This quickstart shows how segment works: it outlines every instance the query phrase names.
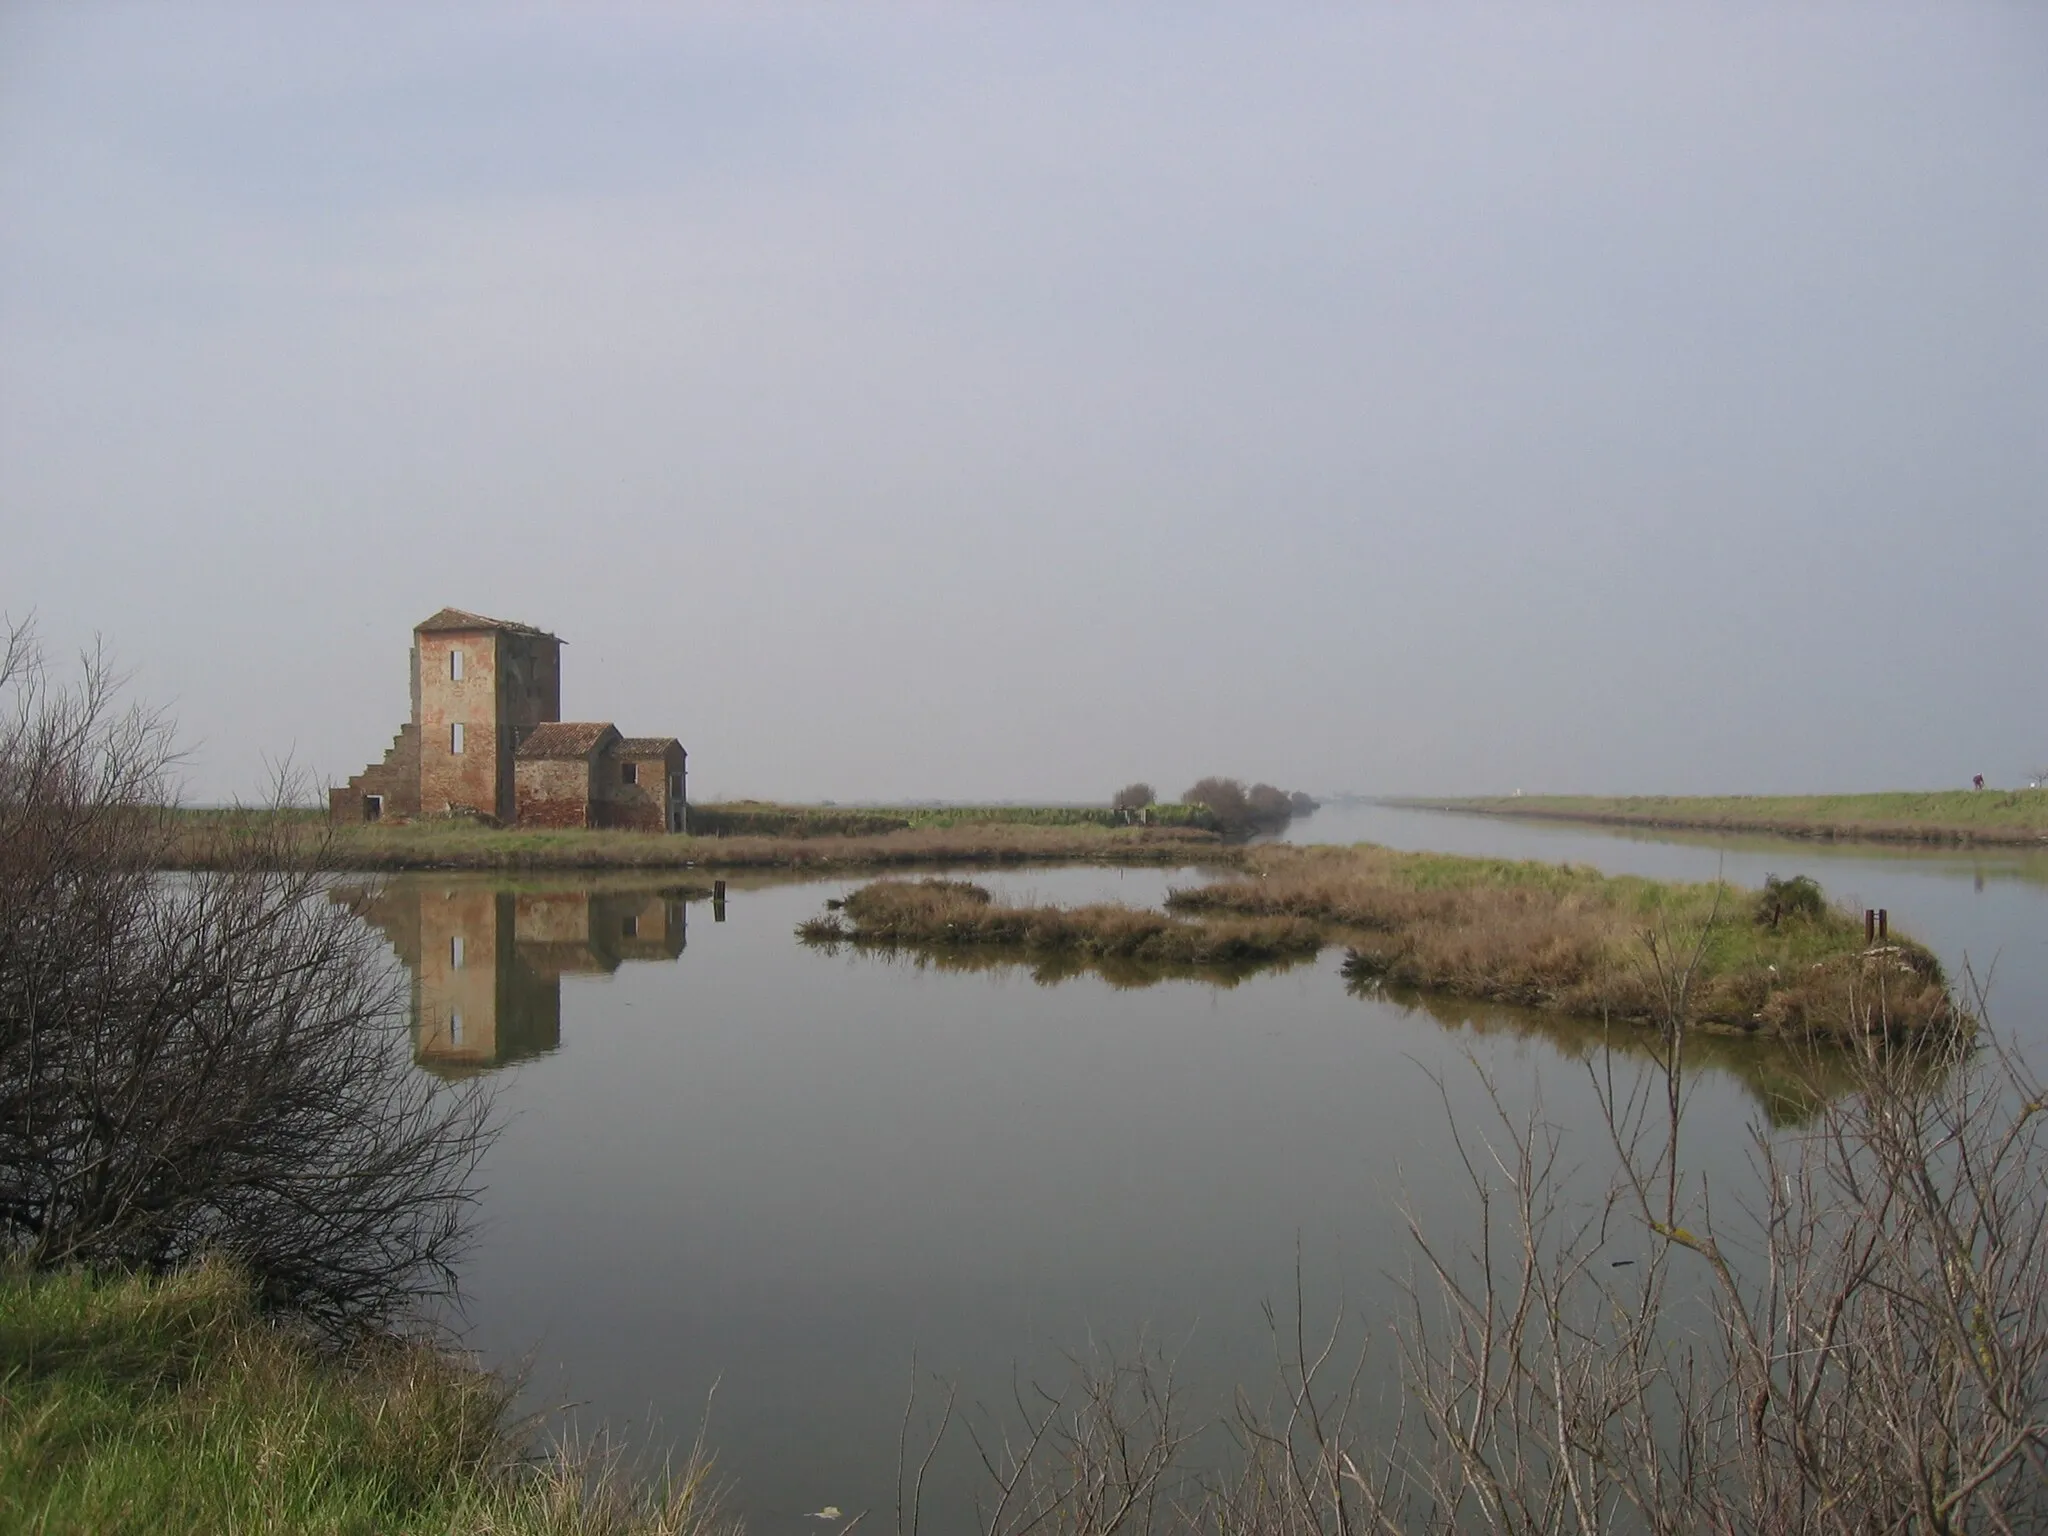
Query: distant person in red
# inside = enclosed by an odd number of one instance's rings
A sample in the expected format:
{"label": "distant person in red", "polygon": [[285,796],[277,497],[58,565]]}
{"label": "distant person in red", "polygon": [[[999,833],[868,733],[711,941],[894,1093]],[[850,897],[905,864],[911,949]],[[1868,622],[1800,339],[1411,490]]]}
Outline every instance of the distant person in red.
{"label": "distant person in red", "polygon": [[1983,774],[1978,774],[1974,776],[1973,782],[1975,790],[1982,790],[1985,786],[1985,780]]}

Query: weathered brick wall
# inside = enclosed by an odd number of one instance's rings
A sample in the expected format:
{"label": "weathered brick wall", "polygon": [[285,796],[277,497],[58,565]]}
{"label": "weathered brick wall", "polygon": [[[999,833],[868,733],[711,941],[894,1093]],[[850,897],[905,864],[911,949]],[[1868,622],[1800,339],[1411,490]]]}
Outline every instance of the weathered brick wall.
{"label": "weathered brick wall", "polygon": [[[596,775],[602,799],[599,825],[651,832],[675,831],[673,812],[682,802],[673,792],[674,780],[683,773],[683,755],[680,748],[671,748],[659,755],[642,752],[608,754],[600,759]],[[636,783],[625,783],[621,765],[631,762],[636,769]]]}
{"label": "weathered brick wall", "polygon": [[409,723],[400,730],[381,762],[369,766],[342,787],[329,790],[331,820],[358,822],[366,819],[366,796],[383,796],[382,817],[402,819],[418,814],[419,758],[419,732]]}
{"label": "weathered brick wall", "polygon": [[561,720],[559,641],[532,636],[503,633],[499,635],[499,707],[501,720],[517,732],[537,724]]}
{"label": "weathered brick wall", "polygon": [[560,720],[559,642],[549,638],[500,632],[494,636],[497,647],[495,698],[499,753],[497,794],[506,820],[516,815],[516,773],[514,756],[519,738],[537,724]]}
{"label": "weathered brick wall", "polygon": [[[498,634],[489,631],[421,633],[417,635],[420,687],[420,800],[422,813],[431,815],[464,806],[506,820],[512,813],[507,734],[499,718]],[[452,751],[452,726],[459,721],[466,727],[463,753]],[[451,676],[450,654],[458,649],[463,655],[463,677],[458,681]]]}
{"label": "weathered brick wall", "polygon": [[581,828],[591,825],[592,767],[586,759],[519,759],[515,766],[514,812],[519,826],[539,828]]}

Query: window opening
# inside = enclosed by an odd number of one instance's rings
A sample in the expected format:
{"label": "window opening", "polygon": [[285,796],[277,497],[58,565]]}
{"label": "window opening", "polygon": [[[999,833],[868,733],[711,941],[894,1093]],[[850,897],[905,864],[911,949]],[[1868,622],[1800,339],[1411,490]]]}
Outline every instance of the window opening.
{"label": "window opening", "polygon": [[452,649],[449,654],[450,676],[452,681],[461,682],[464,677],[464,653],[459,649]]}
{"label": "window opening", "polygon": [[625,784],[637,784],[637,764],[629,761],[621,764],[621,782]]}
{"label": "window opening", "polygon": [[463,1017],[458,1011],[450,1014],[449,1023],[449,1031],[451,1044],[459,1046],[463,1043],[464,1024]]}
{"label": "window opening", "polygon": [[463,722],[453,722],[451,725],[450,750],[452,754],[462,754],[465,749],[465,727]]}
{"label": "window opening", "polygon": [[460,968],[464,965],[465,957],[465,946],[464,935],[452,935],[450,939],[450,963],[452,968]]}
{"label": "window opening", "polygon": [[622,936],[629,938],[638,937],[638,915],[623,917],[621,927]]}
{"label": "window opening", "polygon": [[383,809],[383,795],[365,795],[364,800],[364,819],[371,822],[378,821],[381,817]]}

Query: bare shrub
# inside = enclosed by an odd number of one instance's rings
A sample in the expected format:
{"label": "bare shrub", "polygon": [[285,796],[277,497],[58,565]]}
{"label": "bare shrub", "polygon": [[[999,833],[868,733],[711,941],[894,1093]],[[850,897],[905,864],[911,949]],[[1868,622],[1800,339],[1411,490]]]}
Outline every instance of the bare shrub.
{"label": "bare shrub", "polygon": [[100,656],[88,657],[76,686],[55,686],[25,626],[14,628],[0,678],[0,1250],[34,1266],[69,1264],[165,1271],[218,1251],[250,1273],[266,1303],[292,1308],[331,1328],[387,1318],[413,1294],[449,1281],[471,1174],[485,1138],[486,1104],[475,1090],[450,1090],[411,1070],[395,986],[374,933],[343,908],[319,900],[319,864],[280,816],[225,820],[207,874],[168,877],[155,872],[172,832],[170,730],[162,719],[118,702],[118,682]]}
{"label": "bare shrub", "polygon": [[1237,1413],[1235,1458],[1197,1483],[1171,1462],[1187,1443],[1155,1362],[1082,1373],[1064,1394],[1019,1397],[1001,1455],[982,1455],[999,1503],[984,1530],[1163,1531],[1249,1536],[1368,1532],[1783,1533],[1788,1536],[2048,1530],[2048,1092],[2018,1056],[1991,1040],[1899,1043],[1874,1019],[1855,1048],[1826,1057],[1842,1088],[1794,1130],[1754,1125],[1746,1176],[1716,1187],[1686,1163],[1689,1003],[1714,926],[1660,934],[1644,944],[1644,985],[1666,1010],[1647,1066],[1599,1053],[1585,1067],[1600,1115],[1581,1141],[1548,1115],[1539,1095],[1518,1112],[1490,1080],[1482,1124],[1461,1124],[1443,1096],[1477,1220],[1449,1234],[1410,1212],[1416,1267],[1396,1329],[1397,1418],[1385,1430],[1362,1431],[1356,1413],[1367,1355],[1347,1372],[1335,1368],[1336,1328],[1320,1342],[1303,1335],[1299,1291],[1273,1403]]}
{"label": "bare shrub", "polygon": [[[1402,1341],[1411,1434],[1371,1500],[1386,1525],[1407,1529],[1849,1532],[2043,1529],[2048,1506],[2048,1102],[2021,1060],[1997,1046],[1896,1047],[1874,1028],[1848,1091],[1791,1134],[1753,1130],[1749,1179],[1740,1190],[1713,1189],[1682,1166],[1685,1019],[1674,1013],[1658,1069],[1618,1082],[1606,1062],[1591,1069],[1616,1172],[1601,1196],[1575,1201],[1566,1190],[1564,1133],[1535,1110],[1512,1117],[1496,1094],[1491,1130],[1459,1137],[1482,1229],[1454,1247],[1411,1222],[1426,1267]],[[1689,962],[1658,967],[1678,998]]]}
{"label": "bare shrub", "polygon": [[1112,808],[1119,811],[1133,811],[1143,809],[1155,803],[1157,797],[1152,786],[1142,780],[1123,786],[1112,799]]}

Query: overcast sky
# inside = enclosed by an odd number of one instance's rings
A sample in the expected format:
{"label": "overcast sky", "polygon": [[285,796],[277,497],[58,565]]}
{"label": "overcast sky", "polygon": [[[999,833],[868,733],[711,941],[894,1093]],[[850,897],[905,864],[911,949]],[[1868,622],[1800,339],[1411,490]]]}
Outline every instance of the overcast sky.
{"label": "overcast sky", "polygon": [[0,29],[0,606],[65,651],[99,634],[182,726],[195,799],[251,793],[279,754],[340,779],[380,753],[404,715],[410,625],[448,604],[542,625],[566,638],[564,714],[684,738],[696,796],[1099,798],[1136,776],[1171,794],[1209,771],[1364,792],[1825,790],[2011,782],[2048,758],[2048,8],[2036,4],[1366,5],[125,5],[5,0]]}

